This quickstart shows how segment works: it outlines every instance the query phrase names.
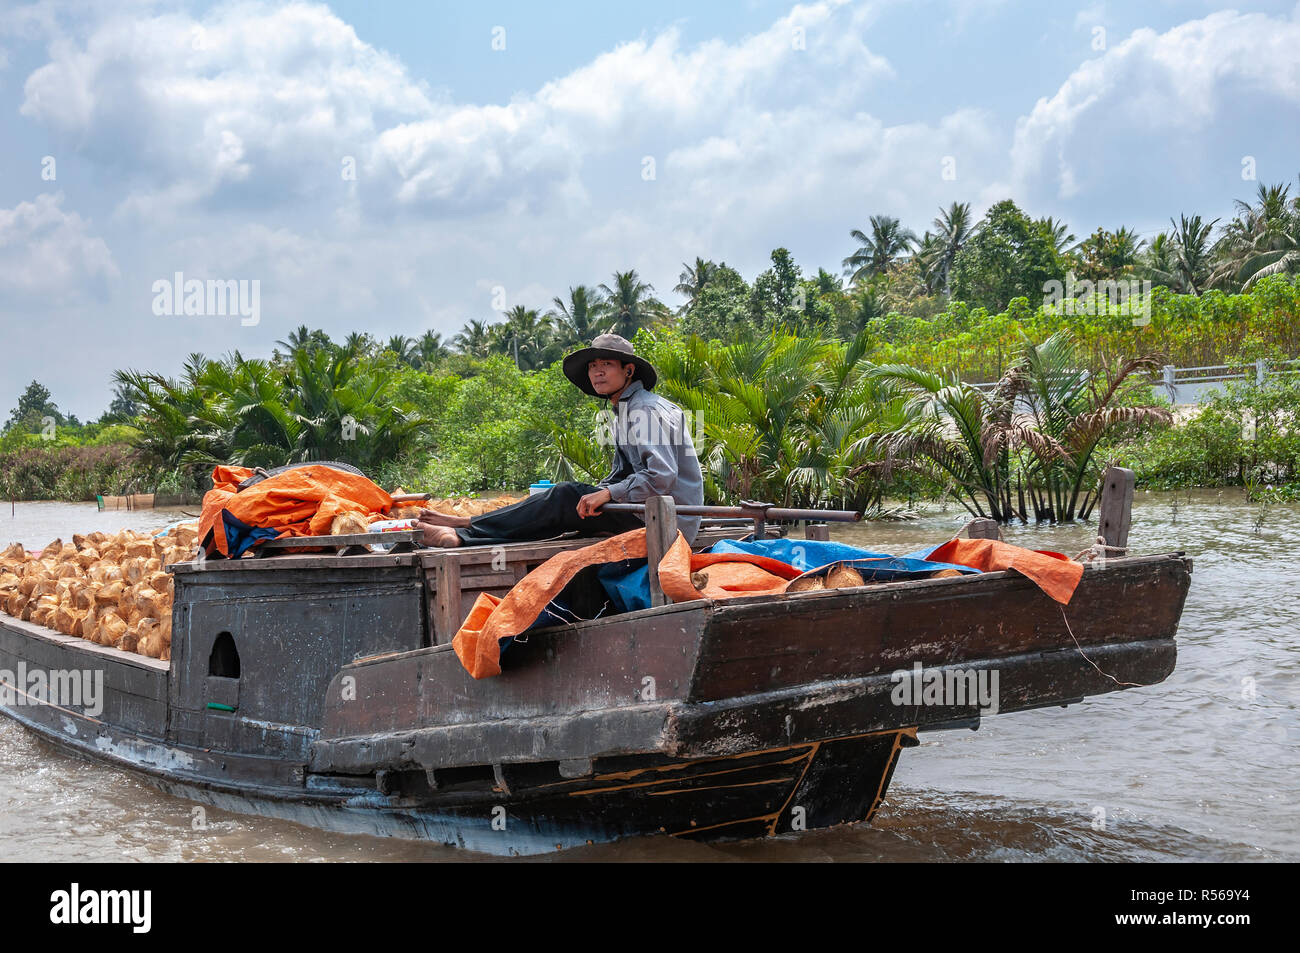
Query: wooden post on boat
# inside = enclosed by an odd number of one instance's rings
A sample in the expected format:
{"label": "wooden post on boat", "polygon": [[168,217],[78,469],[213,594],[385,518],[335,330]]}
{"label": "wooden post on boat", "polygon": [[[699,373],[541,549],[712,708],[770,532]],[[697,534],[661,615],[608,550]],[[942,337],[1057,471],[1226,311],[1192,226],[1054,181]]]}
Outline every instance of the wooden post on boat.
{"label": "wooden post on boat", "polygon": [[988,518],[978,518],[968,522],[967,532],[969,539],[990,539],[997,540],[1001,539],[1001,535],[998,522]]}
{"label": "wooden post on boat", "polygon": [[830,537],[829,524],[808,522],[805,526],[805,538],[809,540],[829,541]]}
{"label": "wooden post on boat", "polygon": [[671,496],[652,496],[645,501],[646,542],[650,592],[652,606],[666,605],[671,601],[662,590],[657,571],[659,563],[676,538],[678,532],[675,502]]}
{"label": "wooden post on boat", "polygon": [[1131,511],[1136,476],[1132,470],[1118,467],[1109,467],[1102,474],[1103,486],[1099,514],[1098,535],[1102,537],[1107,549],[1105,556],[1125,555],[1113,550],[1126,550],[1131,523]]}

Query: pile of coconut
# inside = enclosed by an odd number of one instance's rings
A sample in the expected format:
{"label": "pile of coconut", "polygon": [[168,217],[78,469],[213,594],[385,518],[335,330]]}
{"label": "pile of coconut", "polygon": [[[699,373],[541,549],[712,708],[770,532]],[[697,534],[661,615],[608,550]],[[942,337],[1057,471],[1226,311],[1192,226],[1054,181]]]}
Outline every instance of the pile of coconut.
{"label": "pile of coconut", "polygon": [[158,537],[125,529],[112,535],[101,532],[73,536],[71,544],[56,538],[38,554],[28,553],[20,543],[0,552],[0,608],[13,616],[100,644],[162,660],[170,659],[173,589],[172,577],[162,567],[194,558],[198,524],[180,524]]}
{"label": "pile of coconut", "polygon": [[[502,495],[490,499],[465,497],[434,498],[418,503],[406,503],[400,506],[394,505],[389,512],[364,514],[360,513],[344,513],[335,518],[331,524],[330,535],[342,535],[366,533],[371,523],[390,520],[417,519],[422,509],[429,509],[448,515],[473,517],[499,509],[517,502],[523,498]],[[392,491],[395,496],[406,492],[400,489]]]}
{"label": "pile of coconut", "polygon": [[518,502],[523,497],[512,497],[503,495],[491,499],[462,497],[450,498],[434,498],[423,504],[425,508],[449,515],[466,516],[478,516]]}

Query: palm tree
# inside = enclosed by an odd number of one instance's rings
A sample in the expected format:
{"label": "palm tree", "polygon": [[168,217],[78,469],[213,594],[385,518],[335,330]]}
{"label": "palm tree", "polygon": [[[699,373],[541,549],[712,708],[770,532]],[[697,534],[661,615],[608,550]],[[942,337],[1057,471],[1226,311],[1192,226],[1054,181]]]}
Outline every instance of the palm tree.
{"label": "palm tree", "polygon": [[870,216],[871,237],[856,228],[850,232],[851,237],[860,243],[858,250],[843,260],[843,265],[851,283],[864,279],[884,274],[895,260],[909,253],[918,240],[914,233],[902,227],[899,219],[887,216]]}
{"label": "palm tree", "polygon": [[1093,460],[1101,440],[1121,424],[1172,423],[1171,411],[1162,407],[1129,405],[1129,392],[1146,384],[1133,375],[1157,369],[1158,361],[1149,357],[1128,359],[1114,372],[1099,378],[1081,368],[1075,338],[1064,328],[1036,346],[1024,337],[1020,356],[1003,377],[1004,388],[1013,397],[1017,411],[1030,420],[1023,426],[1027,438],[1023,443],[1029,455],[1028,482],[1036,499],[1036,511],[1055,521],[1072,521],[1077,515],[1086,520],[1096,500],[1091,494],[1099,485],[1102,468]]}
{"label": "palm tree", "polygon": [[1116,272],[1128,270],[1135,264],[1144,242],[1137,233],[1124,225],[1112,234],[1109,248],[1110,258],[1110,263]]}
{"label": "palm tree", "polygon": [[612,321],[609,330],[630,340],[640,328],[649,326],[668,315],[667,307],[653,296],[654,287],[639,280],[636,270],[621,273],[615,272],[613,276],[613,285],[601,284],[598,288],[606,297],[601,314],[602,320]]}
{"label": "palm tree", "polygon": [[418,367],[419,355],[415,341],[403,335],[393,335],[386,344],[386,349],[394,354],[398,362],[410,367]]}
{"label": "palm tree", "polygon": [[1260,183],[1257,190],[1257,202],[1253,205],[1240,200],[1236,202],[1239,214],[1224,228],[1224,234],[1215,249],[1221,260],[1213,276],[1218,286],[1250,288],[1259,278],[1272,274],[1300,271],[1300,198],[1289,201],[1289,185],[1279,184],[1268,186]]}
{"label": "palm tree", "polygon": [[933,235],[927,232],[918,258],[923,262],[926,272],[927,283],[933,290],[941,289],[948,294],[952,266],[957,256],[974,233],[970,203],[954,203],[946,210],[940,209],[940,216],[932,221],[937,233]]}
{"label": "palm tree", "polygon": [[342,350],[354,358],[367,357],[373,353],[375,341],[367,332],[350,332],[342,346]]}
{"label": "palm tree", "polygon": [[687,300],[678,310],[679,314],[684,313],[690,308],[716,272],[719,267],[716,263],[697,257],[693,266],[683,263],[683,270],[679,276],[679,283],[675,286],[674,291],[685,296]]}
{"label": "palm tree", "polygon": [[442,334],[427,330],[418,340],[415,344],[418,356],[419,367],[423,369],[430,367],[448,355],[449,351],[446,345],[442,340]]}
{"label": "palm tree", "polygon": [[554,308],[548,314],[557,333],[557,343],[567,350],[571,346],[589,343],[598,333],[598,318],[603,306],[603,301],[599,293],[583,285],[569,288],[569,299],[567,303],[558,297],[553,298]]}
{"label": "palm tree", "polygon": [[287,339],[274,342],[279,348],[283,348],[286,356],[291,359],[301,350],[313,351],[322,347],[328,347],[331,343],[329,338],[323,330],[310,330],[305,324],[300,326],[289,334]]}
{"label": "palm tree", "polygon": [[1045,217],[1038,222],[1044,233],[1052,244],[1058,256],[1064,254],[1076,240],[1075,235],[1069,231],[1068,223],[1057,223],[1053,217]]}
{"label": "palm tree", "polygon": [[1179,223],[1170,222],[1174,226],[1173,247],[1173,261],[1175,278],[1179,285],[1179,291],[1199,295],[1209,277],[1212,263],[1212,251],[1209,238],[1217,219],[1203,224],[1199,214],[1190,218],[1181,214]]}
{"label": "palm tree", "polygon": [[988,516],[1006,523],[1016,515],[1027,521],[1026,490],[1037,520],[1065,521],[1088,517],[1094,504],[1101,468],[1094,459],[1100,442],[1120,425],[1172,421],[1167,408],[1128,405],[1131,389],[1144,383],[1133,376],[1157,366],[1152,358],[1127,360],[1116,372],[1097,377],[1081,369],[1071,332],[1062,329],[1038,346],[1024,339],[1020,355],[990,392],[960,381],[955,374],[941,375],[908,365],[883,365],[870,374],[892,384],[906,400],[903,425],[872,438],[893,457],[952,486],[952,493],[973,516]]}
{"label": "palm tree", "polygon": [[472,318],[453,339],[452,343],[461,353],[473,357],[484,358],[492,351],[491,326],[485,322]]}
{"label": "palm tree", "polygon": [[903,401],[901,421],[897,426],[870,436],[869,440],[884,456],[887,466],[903,465],[922,473],[941,485],[947,484],[953,497],[973,516],[1009,522],[1015,513],[1012,497],[1010,457],[1011,438],[1021,436],[1012,423],[1013,399],[1002,384],[989,393],[961,380],[956,373],[938,374],[906,364],[877,365],[868,374],[886,385]]}
{"label": "palm tree", "polygon": [[1174,241],[1169,233],[1161,232],[1156,235],[1147,246],[1144,254],[1139,261],[1139,273],[1156,284],[1177,288]]}
{"label": "palm tree", "polygon": [[541,368],[553,360],[554,338],[551,321],[547,316],[542,316],[535,310],[519,305],[505,314],[506,321],[499,326],[498,346],[502,353],[512,356],[520,370],[532,370]]}

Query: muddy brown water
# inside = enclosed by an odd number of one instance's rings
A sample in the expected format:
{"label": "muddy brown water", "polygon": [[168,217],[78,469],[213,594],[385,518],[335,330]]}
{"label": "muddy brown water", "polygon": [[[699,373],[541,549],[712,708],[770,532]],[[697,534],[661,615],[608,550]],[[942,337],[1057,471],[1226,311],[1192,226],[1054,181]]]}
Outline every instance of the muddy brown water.
{"label": "muddy brown water", "polygon": [[[921,734],[921,746],[904,752],[885,804],[873,823],[744,842],[701,844],[657,836],[596,845],[532,860],[551,861],[939,861],[1300,860],[1300,716],[1300,505],[1250,506],[1238,490],[1137,494],[1130,543],[1135,554],[1183,550],[1196,557],[1192,585],[1179,632],[1178,668],[1162,685],[1087,699],[1078,705],[991,717],[977,730]],[[321,832],[294,824],[206,809],[206,828],[196,829],[195,804],[159,792],[130,772],[64,755],[9,719],[0,716],[0,859],[36,861],[119,860],[367,860],[482,861],[490,858],[442,846]],[[32,549],[79,531],[159,528],[181,517],[178,511],[97,512],[93,505],[30,502],[0,516],[0,544],[19,540]],[[960,509],[934,507],[919,521],[837,527],[835,538],[880,551],[903,553],[949,538],[965,521]],[[1009,540],[1073,555],[1089,543],[1095,527],[1010,527]]]}

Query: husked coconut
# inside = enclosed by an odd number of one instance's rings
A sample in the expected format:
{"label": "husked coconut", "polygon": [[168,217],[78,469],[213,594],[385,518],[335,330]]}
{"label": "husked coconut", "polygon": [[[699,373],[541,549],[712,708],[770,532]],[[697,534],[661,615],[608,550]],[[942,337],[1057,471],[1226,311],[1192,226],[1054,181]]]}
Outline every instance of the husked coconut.
{"label": "husked coconut", "polygon": [[797,592],[822,589],[826,588],[826,583],[824,577],[820,576],[800,576],[790,582],[785,591],[788,592]]}
{"label": "husked coconut", "polygon": [[827,588],[837,588],[856,587],[864,585],[863,579],[860,573],[852,567],[837,563],[827,574],[825,584]]}
{"label": "husked coconut", "polygon": [[65,605],[60,605],[53,615],[52,623],[52,627],[61,633],[71,635],[74,622],[78,620],[79,614],[69,607]]}
{"label": "husked coconut", "polygon": [[368,532],[369,522],[364,514],[349,512],[335,517],[331,524],[329,535],[348,535]]}
{"label": "husked coconut", "polygon": [[92,547],[86,547],[78,552],[76,561],[83,571],[87,571],[96,563],[100,561],[101,557],[98,551]]}
{"label": "husked coconut", "polygon": [[955,569],[944,569],[932,573],[929,578],[939,578],[958,577],[963,575],[963,573]]}
{"label": "husked coconut", "polygon": [[146,559],[139,557],[129,557],[122,564],[123,577],[125,581],[132,585],[136,584],[141,581],[145,573],[145,567]]}
{"label": "husked coconut", "polygon": [[0,554],[0,560],[26,560],[26,551],[24,546],[20,543],[13,543]]}
{"label": "husked coconut", "polygon": [[94,596],[102,588],[102,584],[92,581],[88,581],[78,590],[74,599],[74,607],[79,609],[88,610],[95,604]]}
{"label": "husked coconut", "polygon": [[97,605],[117,605],[121,599],[126,590],[126,586],[120,579],[111,583],[102,586],[95,596],[95,601]]}
{"label": "husked coconut", "polygon": [[134,539],[124,545],[125,553],[127,558],[136,557],[140,557],[147,558],[153,555],[153,548],[152,541],[147,539],[143,540],[138,539]]}
{"label": "husked coconut", "polygon": [[127,630],[127,623],[115,614],[107,614],[101,618],[94,640],[99,644],[116,647]]}
{"label": "husked coconut", "polygon": [[139,654],[154,658],[159,658],[163,648],[163,644],[161,638],[155,628],[141,638],[136,645],[135,651]]}
{"label": "husked coconut", "polygon": [[162,606],[165,601],[158,592],[146,586],[139,586],[134,591],[134,604],[143,614],[156,618],[160,617],[162,610]]}
{"label": "husked coconut", "polygon": [[58,608],[58,600],[52,595],[45,595],[38,598],[29,620],[39,625],[46,625],[53,614]]}

